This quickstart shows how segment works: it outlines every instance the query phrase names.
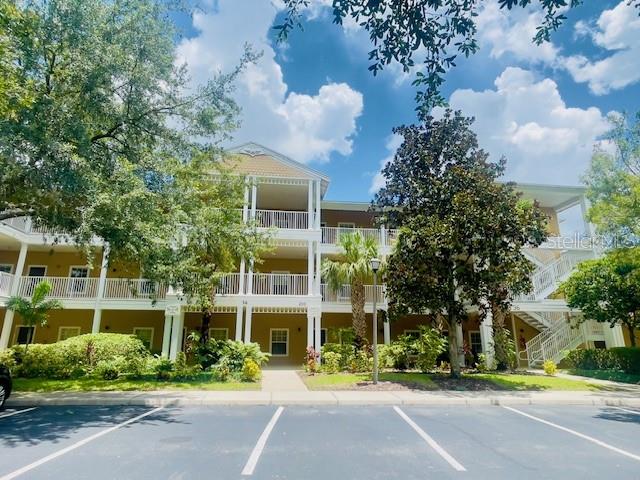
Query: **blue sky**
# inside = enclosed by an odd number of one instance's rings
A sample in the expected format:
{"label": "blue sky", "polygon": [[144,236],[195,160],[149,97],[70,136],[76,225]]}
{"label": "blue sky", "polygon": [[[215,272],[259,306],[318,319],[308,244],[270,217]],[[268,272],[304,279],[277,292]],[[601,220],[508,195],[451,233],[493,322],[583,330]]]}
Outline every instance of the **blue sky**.
{"label": "blue sky", "polygon": [[[219,71],[229,71],[239,57],[245,42],[264,54],[257,64],[250,67],[239,81],[236,97],[242,109],[242,126],[235,134],[234,143],[254,140],[328,174],[332,179],[327,199],[366,201],[380,184],[380,166],[391,157],[399,141],[391,136],[393,126],[415,122],[413,79],[394,66],[374,78],[367,69],[368,37],[354,24],[343,29],[331,23],[329,0],[313,0],[305,16],[304,31],[295,31],[286,45],[276,44],[272,27],[282,16],[281,5],[267,0],[221,0],[211,3],[193,17],[177,19],[187,34],[178,47],[178,61],[188,65],[194,82],[202,82]],[[616,111],[640,110],[640,17],[622,1],[596,1],[568,12],[569,19],[549,43],[539,48],[530,42],[541,14],[534,8],[507,15],[497,8],[496,0],[487,0],[478,20],[480,52],[469,59],[462,59],[448,76],[443,92],[453,107],[475,117],[480,144],[496,159],[504,154],[508,161],[507,178],[522,182],[560,184],[578,184],[595,143],[607,127],[606,115]]]}

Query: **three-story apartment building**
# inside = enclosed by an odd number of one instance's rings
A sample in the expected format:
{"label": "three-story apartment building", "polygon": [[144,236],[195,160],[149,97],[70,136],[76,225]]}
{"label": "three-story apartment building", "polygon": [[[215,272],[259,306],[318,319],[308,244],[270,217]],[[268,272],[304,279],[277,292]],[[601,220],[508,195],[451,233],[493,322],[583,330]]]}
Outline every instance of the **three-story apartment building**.
{"label": "three-story apartment building", "polygon": [[[355,229],[377,241],[382,258],[390,253],[397,234],[396,230],[375,227],[368,203],[324,201],[330,178],[321,173],[258,144],[250,143],[231,149],[238,173],[248,178],[242,218],[254,219],[261,228],[269,228],[273,233],[273,250],[259,266],[240,261],[238,271],[227,275],[222,279],[215,297],[215,310],[210,331],[212,337],[258,342],[263,350],[272,353],[271,364],[301,365],[307,345],[321,346],[332,331],[352,325],[349,285],[332,292],[324,283],[320,273],[322,259],[340,256],[339,238],[341,234]],[[64,238],[33,226],[29,219],[19,218],[0,223],[0,348],[30,340],[46,343],[89,332],[113,332],[134,334],[140,337],[151,350],[173,358],[182,349],[187,332],[200,327],[200,314],[192,311],[170,289],[141,278],[137,267],[103,262],[101,268],[90,269],[81,252]],[[548,358],[559,360],[563,350],[582,345],[596,347],[623,346],[626,340],[621,329],[585,321],[576,329],[566,320],[575,315],[555,293],[559,282],[566,278],[579,261],[596,256],[596,252],[588,239],[561,238],[557,214],[578,204],[585,212],[583,188],[520,184],[518,188],[524,197],[537,200],[549,217],[550,238],[543,246],[525,252],[537,267],[533,276],[534,292],[516,300],[507,326],[514,334],[521,363],[535,365]],[[52,312],[47,326],[27,327],[4,306],[11,295],[31,296],[34,286],[44,278],[53,285],[51,297],[60,299],[65,309]],[[491,350],[491,318],[480,324],[476,312],[470,309],[468,321],[456,332],[476,353]],[[428,319],[421,315],[411,315],[392,323],[382,322],[379,338],[386,343],[401,334],[410,334]],[[371,331],[372,302],[375,294],[381,309],[386,309],[384,286],[366,285],[368,325]],[[585,220],[587,235],[591,228]]]}

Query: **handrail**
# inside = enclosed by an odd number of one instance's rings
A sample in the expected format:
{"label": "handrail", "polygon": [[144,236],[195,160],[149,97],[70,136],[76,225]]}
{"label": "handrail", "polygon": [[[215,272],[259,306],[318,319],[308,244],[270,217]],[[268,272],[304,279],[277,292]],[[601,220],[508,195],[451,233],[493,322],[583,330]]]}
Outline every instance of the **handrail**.
{"label": "handrail", "polygon": [[0,272],[0,295],[8,296],[11,292],[11,287],[14,280],[14,275],[4,272]]}
{"label": "handrail", "polygon": [[135,278],[107,278],[105,284],[104,299],[162,299],[166,298],[167,285],[158,284],[150,280]]}
{"label": "handrail", "polygon": [[[336,291],[332,290],[327,284],[321,284],[321,294],[323,302],[340,303],[351,303],[351,286],[348,284],[344,284]],[[382,304],[386,303],[385,286],[383,285],[377,285],[377,296],[376,301]],[[373,303],[374,289],[373,285],[365,285],[365,303]]]}
{"label": "handrail", "polygon": [[257,226],[266,228],[273,227],[287,229],[308,229],[308,212],[304,211],[265,210],[261,209],[255,211],[255,218]]}
{"label": "handrail", "polygon": [[254,273],[251,289],[251,294],[258,295],[308,295],[308,274],[285,274],[263,273]]}
{"label": "handrail", "polygon": [[49,294],[51,298],[63,299],[78,298],[96,298],[99,279],[96,277],[87,277],[83,278],[69,277],[25,276],[20,278],[18,290],[18,295],[25,297],[32,297],[36,286],[45,280],[50,283],[52,288]]}

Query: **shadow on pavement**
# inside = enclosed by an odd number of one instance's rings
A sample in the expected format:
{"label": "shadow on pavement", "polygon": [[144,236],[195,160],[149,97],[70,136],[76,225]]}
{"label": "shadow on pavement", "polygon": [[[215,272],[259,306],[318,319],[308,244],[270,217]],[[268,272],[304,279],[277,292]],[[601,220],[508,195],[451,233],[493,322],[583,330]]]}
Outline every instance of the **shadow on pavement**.
{"label": "shadow on pavement", "polygon": [[[81,430],[90,427],[91,429],[87,436],[114,426],[151,410],[153,407],[131,406],[96,406],[94,407],[48,407],[17,415],[0,420],[0,448],[13,448],[28,445],[35,445],[45,442],[58,442],[70,437]],[[137,424],[182,423],[174,417],[169,409],[163,409],[121,428],[125,429]]]}
{"label": "shadow on pavement", "polygon": [[630,413],[623,410],[612,408],[605,408],[599,413],[594,417],[596,418],[613,421],[620,422],[640,424],[640,412],[636,413]]}

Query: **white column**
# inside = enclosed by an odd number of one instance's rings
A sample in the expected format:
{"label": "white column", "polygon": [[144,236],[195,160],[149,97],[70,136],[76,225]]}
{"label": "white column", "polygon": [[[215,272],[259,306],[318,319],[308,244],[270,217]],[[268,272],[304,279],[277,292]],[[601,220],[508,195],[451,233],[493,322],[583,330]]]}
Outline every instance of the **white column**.
{"label": "white column", "polygon": [[609,327],[608,325],[604,325],[604,335],[607,348],[618,347],[624,347],[625,343],[622,328],[620,325],[616,325],[613,327]]}
{"label": "white column", "polygon": [[182,351],[182,340],[184,324],[184,313],[180,310],[177,314],[173,316],[173,323],[172,327],[169,357],[171,360],[175,360],[178,352]]}
{"label": "white column", "polygon": [[251,341],[252,317],[252,306],[247,304],[246,309],[245,329],[244,336],[244,342],[246,343],[250,343]]}
{"label": "white column", "polygon": [[584,226],[585,234],[591,237],[595,235],[595,226],[587,220],[587,214],[589,210],[591,205],[588,199],[583,195],[580,202],[581,210]]}
{"label": "white column", "polygon": [[311,240],[307,241],[308,247],[308,253],[307,251],[308,263],[307,267],[308,269],[308,295],[312,295],[314,292],[314,259],[313,244]]}
{"label": "white column", "polygon": [[103,252],[97,290],[97,296],[94,308],[94,312],[92,324],[92,333],[100,333],[100,327],[102,311],[101,306],[101,300],[103,299],[106,285],[106,279],[108,271],[108,267],[109,247],[106,243],[103,248]]}
{"label": "white column", "polygon": [[460,367],[465,365],[465,361],[463,349],[463,344],[464,338],[463,334],[462,323],[456,322],[455,326],[458,345],[458,353]]}
{"label": "white column", "polygon": [[249,197],[249,186],[248,179],[245,180],[244,193],[244,198],[242,214],[242,218],[244,223],[246,223],[248,219]]}
{"label": "white column", "polygon": [[482,353],[485,355],[487,367],[491,369],[494,368],[495,353],[493,343],[493,325],[492,320],[493,320],[491,311],[489,311],[480,325],[480,332],[482,347]]}
{"label": "white column", "polygon": [[253,291],[253,268],[254,264],[252,259],[249,263],[249,268],[246,280],[246,293],[247,295],[251,295]]}
{"label": "white column", "polygon": [[236,315],[235,336],[235,340],[237,341],[241,341],[242,339],[243,315],[244,311],[244,305],[240,305],[237,309]]}
{"label": "white column", "polygon": [[390,325],[389,321],[388,316],[389,315],[385,314],[385,319],[383,323],[383,332],[384,344],[389,346],[390,342]]}
{"label": "white column", "polygon": [[242,258],[240,263],[239,272],[240,276],[239,277],[239,289],[238,294],[242,295],[243,294],[245,293],[245,273],[246,263],[244,258]]}
{"label": "white column", "polygon": [[163,333],[162,352],[162,357],[168,358],[169,356],[171,343],[173,323],[172,320],[172,316],[165,314]]}
{"label": "white column", "polygon": [[308,184],[308,229],[312,229],[313,227],[313,181],[309,179]]}
{"label": "white column", "polygon": [[384,250],[386,246],[386,227],[383,225],[382,224],[380,228],[381,238],[381,250]]}
{"label": "white column", "polygon": [[321,258],[320,243],[318,240],[315,244],[315,264],[316,262],[315,271],[316,278],[315,282],[316,294],[319,295],[321,294]]}
{"label": "white column", "polygon": [[322,360],[320,357],[321,347],[321,314],[318,310],[314,315],[315,323],[315,336],[314,347],[318,355],[318,361]]}
{"label": "white column", "polygon": [[[20,282],[23,272],[27,254],[28,246],[26,243],[21,243],[21,245],[15,270],[15,275],[10,290],[11,297],[17,295]],[[14,312],[11,310],[6,310],[3,325],[2,331],[0,335],[0,350],[7,348],[9,345],[13,324]]]}
{"label": "white column", "polygon": [[312,310],[308,310],[307,313],[307,347],[309,346],[313,346],[314,344],[314,314]]}
{"label": "white column", "polygon": [[321,220],[321,181],[318,179],[315,183],[315,194],[316,198],[315,211],[315,228],[320,230]]}
{"label": "white column", "polygon": [[257,183],[255,178],[254,177],[252,181],[251,196],[251,220],[255,219],[256,214],[257,198]]}

